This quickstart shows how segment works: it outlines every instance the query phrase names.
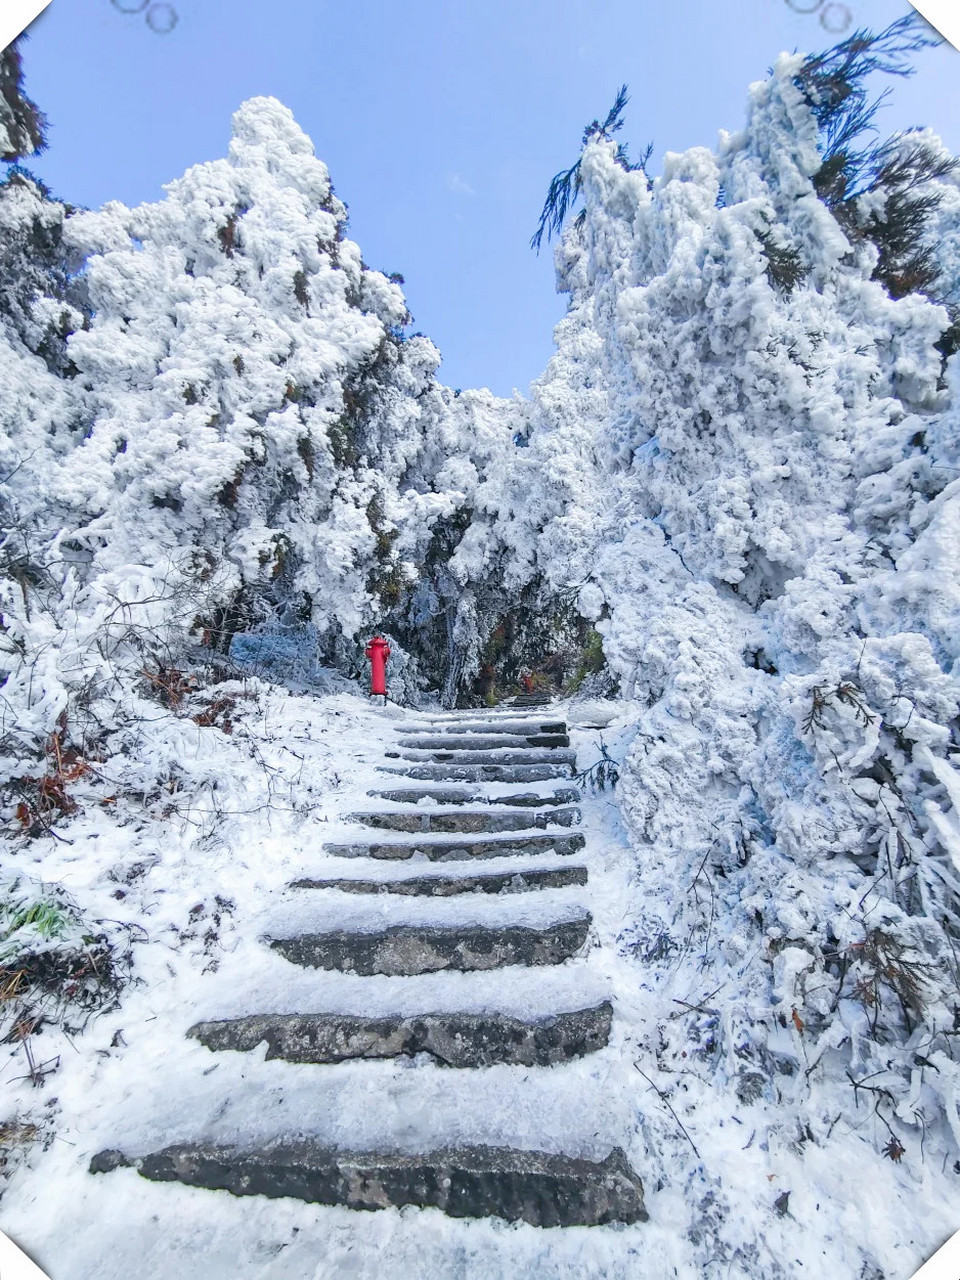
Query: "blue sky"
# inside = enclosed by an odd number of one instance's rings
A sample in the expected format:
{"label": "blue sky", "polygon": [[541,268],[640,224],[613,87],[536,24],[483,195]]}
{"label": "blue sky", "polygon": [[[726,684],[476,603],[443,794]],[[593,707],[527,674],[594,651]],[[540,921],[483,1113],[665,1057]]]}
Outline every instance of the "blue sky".
{"label": "blue sky", "polygon": [[[786,0],[491,0],[473,4],[439,0],[353,0],[335,5],[323,0],[172,0],[179,22],[169,34],[155,34],[141,14],[122,14],[111,0],[52,0],[24,48],[28,90],[51,119],[51,149],[30,165],[64,198],[92,207],[114,198],[132,204],[161,197],[161,186],[192,164],[225,154],[232,111],[250,95],[273,94],[290,106],[330,168],[335,187],[351,210],[351,232],[371,266],[403,273],[416,328],[430,334],[445,356],[439,376],[452,387],[488,386],[504,395],[540,374],[552,350],[551,329],[565,307],[555,292],[551,251],[536,256],[528,246],[550,177],[575,160],[584,123],[606,112],[621,82],[632,91],[623,137],[637,150],[653,140],[655,167],[662,152],[715,143],[718,129],[740,127],[748,83],[762,77],[780,49],[820,49],[834,42],[815,14],[794,13]],[[916,78],[896,83],[883,128],[928,123],[960,152],[960,53],[947,46],[920,56]],[[846,0],[854,22],[879,28],[908,10],[907,0]],[[834,4],[828,17],[843,21],[842,6]],[[143,0],[115,0],[131,8]]]}

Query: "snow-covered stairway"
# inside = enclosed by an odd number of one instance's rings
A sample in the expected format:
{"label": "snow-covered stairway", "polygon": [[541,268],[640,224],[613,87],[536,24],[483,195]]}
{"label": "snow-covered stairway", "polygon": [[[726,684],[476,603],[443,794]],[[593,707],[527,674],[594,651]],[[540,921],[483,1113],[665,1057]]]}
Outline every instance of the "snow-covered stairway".
{"label": "snow-covered stairway", "polygon": [[[201,1021],[187,1033],[209,1050],[307,1073],[372,1070],[374,1062],[407,1061],[403,1093],[416,1116],[457,1076],[454,1088],[473,1131],[483,1130],[485,1099],[497,1073],[511,1072],[508,1088],[517,1100],[516,1138],[508,1144],[501,1122],[487,1140],[444,1144],[411,1142],[409,1120],[371,1093],[367,1100],[372,1141],[327,1141],[296,1112],[297,1090],[287,1095],[282,1130],[266,1128],[251,1102],[233,1140],[182,1141],[133,1158],[104,1150],[91,1162],[92,1173],[132,1165],[148,1179],[361,1209],[411,1205],[440,1208],[452,1217],[495,1216],[542,1226],[596,1225],[645,1219],[642,1186],[615,1142],[585,1157],[580,1136],[565,1150],[540,1149],[537,1119],[555,1107],[590,1106],[582,1088],[558,1075],[607,1050],[614,1019],[613,1005],[584,968],[592,918],[584,893],[588,877],[577,790],[568,785],[576,763],[564,723],[549,719],[531,712],[452,713],[394,722],[398,734],[379,769],[410,781],[367,793],[372,805],[344,813],[340,833],[323,843],[323,867],[292,882],[287,900],[275,911],[265,945],[294,972],[317,973],[312,1008]],[[355,1007],[314,1011],[330,1001],[331,981],[349,983]],[[311,1083],[297,1079],[301,1099]]]}

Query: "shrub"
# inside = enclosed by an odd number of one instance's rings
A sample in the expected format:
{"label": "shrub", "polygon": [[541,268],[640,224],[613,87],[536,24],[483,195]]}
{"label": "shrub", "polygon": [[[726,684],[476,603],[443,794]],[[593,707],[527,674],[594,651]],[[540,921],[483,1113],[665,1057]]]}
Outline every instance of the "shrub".
{"label": "shrub", "polygon": [[22,1044],[31,1080],[38,1086],[55,1067],[57,1062],[37,1063],[32,1052],[32,1038],[46,1025],[56,1025],[71,1033],[78,1033],[96,1013],[114,1007],[129,976],[130,953],[89,922],[62,887],[38,884],[23,877],[13,877],[0,886],[0,1039]]}

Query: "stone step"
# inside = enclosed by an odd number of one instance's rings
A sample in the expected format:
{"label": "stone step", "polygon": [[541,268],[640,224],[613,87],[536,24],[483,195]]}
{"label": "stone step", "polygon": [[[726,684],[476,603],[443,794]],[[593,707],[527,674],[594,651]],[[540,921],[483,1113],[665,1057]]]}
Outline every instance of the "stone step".
{"label": "stone step", "polygon": [[414,1155],[392,1151],[362,1153],[331,1148],[301,1137],[247,1149],[213,1143],[180,1143],[132,1160],[115,1150],[99,1152],[90,1163],[90,1173],[105,1173],[120,1167],[133,1167],[146,1179],[226,1191],[238,1196],[292,1197],[306,1202],[368,1210],[411,1205],[436,1208],[454,1218],[496,1217],[543,1227],[592,1226],[618,1222],[627,1224],[646,1220],[642,1184],[619,1147],[599,1162],[549,1153],[481,1146],[450,1148]]}
{"label": "stone step", "polygon": [[587,884],[587,869],[578,865],[564,868],[483,874],[472,876],[423,876],[384,880],[344,879],[301,879],[290,883],[292,889],[332,889],[355,894],[385,894],[415,896],[444,897],[468,893],[504,894],[549,888],[562,888]]}
{"label": "stone step", "polygon": [[462,751],[498,751],[512,749],[536,749],[543,750],[570,747],[569,736],[565,734],[524,736],[511,734],[490,735],[486,736],[478,733],[472,735],[446,734],[407,735],[398,741],[400,748],[417,750]]}
{"label": "stone step", "polygon": [[444,781],[526,783],[573,777],[570,765],[557,764],[499,765],[422,763],[401,767],[377,766],[380,772],[401,776],[423,781]]}
{"label": "stone step", "polygon": [[555,806],[546,811],[526,813],[499,809],[489,806],[483,809],[464,809],[459,812],[437,812],[426,809],[416,812],[359,812],[346,815],[344,821],[379,829],[416,833],[483,833],[575,825],[580,821],[581,814],[578,808],[570,806]]}
{"label": "stone step", "polygon": [[211,1050],[253,1051],[262,1041],[267,1043],[266,1058],[305,1064],[330,1064],[356,1059],[382,1059],[428,1055],[437,1065],[468,1069],[496,1065],[551,1066],[601,1050],[608,1043],[613,1007],[606,1002],[600,1006],[552,1016],[530,1022],[497,1013],[428,1013],[414,1016],[362,1017],[345,1014],[271,1014],[197,1023],[186,1033]]}
{"label": "stone step", "polygon": [[360,975],[408,976],[450,969],[461,971],[487,970],[512,965],[553,965],[572,957],[584,946],[592,917],[587,914],[540,928],[514,925],[491,927],[464,924],[453,927],[410,925],[392,926],[378,932],[331,932],[270,939],[270,947],[294,963],[308,967],[356,973]]}
{"label": "stone step", "polygon": [[573,788],[560,788],[543,795],[531,792],[489,796],[476,789],[459,788],[447,789],[413,787],[394,790],[372,791],[367,793],[371,798],[399,804],[418,804],[422,800],[431,800],[438,806],[480,803],[530,808],[576,804],[581,800],[581,793]]}
{"label": "stone step", "polygon": [[510,706],[516,708],[537,707],[549,705],[552,700],[552,696],[544,694],[523,694],[510,699]]}
{"label": "stone step", "polygon": [[534,719],[494,720],[489,721],[477,718],[468,720],[442,720],[414,723],[397,728],[400,733],[431,733],[455,736],[465,735],[544,736],[567,735],[567,724],[563,721],[553,721],[545,722]]}
{"label": "stone step", "polygon": [[536,836],[508,836],[499,839],[439,840],[418,838],[381,842],[324,843],[324,854],[337,857],[368,857],[378,859],[403,860],[420,853],[433,861],[449,861],[543,853],[569,855],[584,848],[585,838],[581,832],[564,835],[550,833]]}
{"label": "stone step", "polygon": [[472,764],[502,766],[518,765],[561,764],[576,766],[576,752],[559,750],[512,750],[498,751],[495,755],[488,751],[478,751],[456,750],[452,751],[414,750],[408,749],[399,754],[399,759],[427,763]]}

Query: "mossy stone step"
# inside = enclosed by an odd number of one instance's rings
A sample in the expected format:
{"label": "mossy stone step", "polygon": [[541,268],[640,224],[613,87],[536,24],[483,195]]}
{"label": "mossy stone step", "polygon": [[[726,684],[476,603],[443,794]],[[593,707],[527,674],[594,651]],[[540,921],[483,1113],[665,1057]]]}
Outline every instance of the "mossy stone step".
{"label": "mossy stone step", "polygon": [[596,1226],[611,1223],[632,1223],[647,1220],[641,1181],[630,1167],[622,1150],[616,1147],[600,1162],[549,1153],[484,1146],[446,1148],[418,1154],[344,1151],[301,1138],[248,1148],[212,1143],[182,1143],[130,1160],[117,1150],[102,1151],[91,1160],[90,1173],[105,1173],[120,1167],[134,1167],[145,1179],[227,1191],[238,1196],[290,1197],[306,1202],[368,1210],[407,1206],[434,1207],[454,1218],[496,1217],[540,1227]]}
{"label": "mossy stone step", "polygon": [[197,1023],[187,1034],[212,1050],[250,1051],[266,1041],[266,1058],[305,1064],[327,1064],[359,1059],[382,1059],[428,1055],[437,1065],[466,1069],[498,1065],[549,1066],[601,1050],[608,1042],[612,1018],[612,1006],[608,1002],[596,1007],[549,1016],[532,1022],[497,1013],[429,1013],[412,1016],[362,1017],[345,1014],[271,1014]]}
{"label": "mossy stone step", "polygon": [[591,917],[587,914],[540,928],[512,925],[493,927],[462,925],[451,927],[401,925],[370,933],[339,931],[270,939],[270,947],[294,963],[308,967],[356,973],[360,975],[407,976],[450,969],[461,971],[489,970],[510,965],[549,965],[561,963],[581,950],[587,938]]}
{"label": "mossy stone step", "polygon": [[568,834],[522,835],[508,835],[499,839],[443,840],[412,839],[378,842],[361,841],[346,843],[329,843],[324,845],[324,852],[328,855],[342,857],[368,857],[378,859],[405,860],[419,853],[434,861],[447,861],[541,853],[569,855],[585,847],[585,837],[581,832]]}
{"label": "mossy stone step", "polygon": [[357,894],[380,894],[414,896],[445,897],[468,893],[507,894],[550,888],[562,888],[587,884],[587,869],[579,866],[551,869],[482,874],[473,876],[422,876],[388,880],[338,879],[321,880],[306,878],[291,882],[292,889],[331,889]]}

